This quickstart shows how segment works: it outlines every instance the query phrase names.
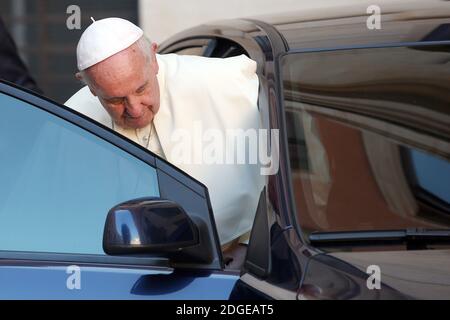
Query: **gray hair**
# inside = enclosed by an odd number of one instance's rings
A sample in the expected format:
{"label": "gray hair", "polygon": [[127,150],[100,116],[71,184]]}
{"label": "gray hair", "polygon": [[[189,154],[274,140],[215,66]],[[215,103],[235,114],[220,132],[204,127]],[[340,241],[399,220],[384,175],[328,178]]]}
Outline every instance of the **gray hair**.
{"label": "gray hair", "polygon": [[144,35],[141,37],[135,42],[140,49],[143,54],[145,55],[148,60],[150,60],[151,56],[150,51],[151,53],[151,41]]}

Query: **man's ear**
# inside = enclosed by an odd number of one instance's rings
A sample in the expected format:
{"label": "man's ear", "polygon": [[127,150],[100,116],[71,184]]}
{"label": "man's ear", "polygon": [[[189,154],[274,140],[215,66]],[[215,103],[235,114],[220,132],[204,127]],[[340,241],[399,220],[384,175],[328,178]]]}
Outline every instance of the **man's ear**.
{"label": "man's ear", "polygon": [[83,78],[80,72],[78,72],[75,74],[75,78],[80,81],[83,82]]}
{"label": "man's ear", "polygon": [[151,48],[153,53],[157,53],[156,52],[158,48],[158,46],[156,42],[152,42],[151,44]]}
{"label": "man's ear", "polygon": [[159,70],[159,66],[156,58],[156,54],[158,47],[157,43],[153,42],[151,44],[151,55],[152,63],[156,68],[156,74],[157,74]]}
{"label": "man's ear", "polygon": [[[84,84],[86,85],[86,82],[83,77],[81,73],[82,72],[77,72],[75,75],[76,78]],[[97,96],[95,92],[91,87],[91,86],[88,85],[88,87],[91,92],[94,96]]]}

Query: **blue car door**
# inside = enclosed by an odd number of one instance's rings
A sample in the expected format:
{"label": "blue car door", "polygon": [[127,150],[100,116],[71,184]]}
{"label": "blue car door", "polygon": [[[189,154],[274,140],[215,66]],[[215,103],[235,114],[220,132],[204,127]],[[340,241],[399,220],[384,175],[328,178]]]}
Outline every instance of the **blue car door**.
{"label": "blue car door", "polygon": [[[205,186],[150,152],[84,116],[46,99],[1,82],[0,87],[0,105],[2,112],[0,119],[0,258],[0,299],[227,299],[239,275],[224,271],[221,251],[207,190]],[[142,197],[151,197],[171,200],[180,205],[190,217],[204,221],[203,240],[211,249],[211,260],[206,262],[187,259],[176,261],[165,255],[108,255],[103,251],[102,243],[106,217],[110,209],[119,203]]]}

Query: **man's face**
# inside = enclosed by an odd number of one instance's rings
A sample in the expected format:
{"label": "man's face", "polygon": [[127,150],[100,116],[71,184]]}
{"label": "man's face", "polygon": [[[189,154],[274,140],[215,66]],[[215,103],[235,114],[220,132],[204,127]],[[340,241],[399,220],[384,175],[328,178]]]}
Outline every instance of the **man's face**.
{"label": "man's face", "polygon": [[88,83],[92,93],[98,97],[98,99],[117,125],[126,128],[142,128],[149,124],[153,119],[154,115],[158,112],[160,104],[160,95],[159,86],[157,78],[158,66],[155,54],[156,52],[156,44],[152,44],[151,51],[148,56],[144,54],[136,43],[128,48],[89,68],[84,72],[88,77]]}

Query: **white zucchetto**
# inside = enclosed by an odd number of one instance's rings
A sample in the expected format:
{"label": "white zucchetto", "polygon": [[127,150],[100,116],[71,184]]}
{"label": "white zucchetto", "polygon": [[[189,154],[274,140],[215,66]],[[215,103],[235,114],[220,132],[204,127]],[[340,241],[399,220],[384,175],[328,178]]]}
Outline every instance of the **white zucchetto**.
{"label": "white zucchetto", "polygon": [[77,66],[80,71],[84,70],[127,48],[143,36],[143,30],[129,21],[120,18],[112,17],[95,21],[85,30],[81,36],[77,46]]}

